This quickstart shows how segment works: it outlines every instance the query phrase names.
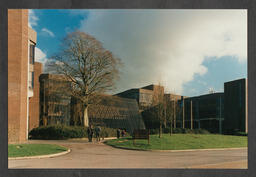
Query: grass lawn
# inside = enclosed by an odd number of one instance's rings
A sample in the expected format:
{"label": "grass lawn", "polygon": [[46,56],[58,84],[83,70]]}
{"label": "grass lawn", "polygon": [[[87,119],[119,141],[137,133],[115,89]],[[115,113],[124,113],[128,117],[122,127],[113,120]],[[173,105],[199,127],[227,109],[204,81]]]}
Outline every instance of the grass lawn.
{"label": "grass lawn", "polygon": [[67,150],[67,148],[61,146],[50,144],[9,144],[8,147],[8,157],[17,157],[32,156],[41,155],[52,154],[62,152]]}
{"label": "grass lawn", "polygon": [[135,145],[133,145],[133,141],[130,137],[119,139],[110,140],[105,142],[108,146],[109,145],[116,147],[135,149],[146,150],[174,150],[195,149],[218,148],[230,148],[243,147],[247,147],[248,143],[247,142],[247,136],[231,136],[227,135],[207,134],[174,134],[170,136],[169,134],[163,134],[161,138],[158,137],[158,135],[150,135],[150,142],[149,146],[147,140],[136,140]]}

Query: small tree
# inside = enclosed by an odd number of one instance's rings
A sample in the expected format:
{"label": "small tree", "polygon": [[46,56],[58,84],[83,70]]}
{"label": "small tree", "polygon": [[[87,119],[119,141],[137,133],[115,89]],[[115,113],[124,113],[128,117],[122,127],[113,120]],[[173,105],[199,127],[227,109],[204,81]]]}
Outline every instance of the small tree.
{"label": "small tree", "polygon": [[154,90],[153,96],[152,105],[153,106],[155,107],[154,112],[155,110],[155,115],[156,115],[159,122],[159,138],[161,138],[162,132],[162,127],[165,122],[166,118],[165,111],[165,107],[164,90],[161,88],[163,88],[161,84],[159,83],[155,89]]}
{"label": "small tree", "polygon": [[118,78],[119,72],[118,67],[121,63],[119,59],[115,57],[111,52],[103,48],[101,43],[92,36],[80,31],[75,31],[67,35],[62,42],[61,46],[61,50],[53,57],[54,65],[58,74],[64,75],[67,80],[71,82],[71,89],[64,90],[82,103],[83,109],[83,125],[88,127],[89,123],[88,114],[88,106],[94,103],[98,100],[100,94],[112,89],[114,85],[114,81]]}
{"label": "small tree", "polygon": [[175,103],[168,98],[165,98],[164,102],[165,108],[165,121],[169,123],[170,129],[170,135],[172,134],[173,128],[174,113],[173,109],[174,107],[173,103]]}

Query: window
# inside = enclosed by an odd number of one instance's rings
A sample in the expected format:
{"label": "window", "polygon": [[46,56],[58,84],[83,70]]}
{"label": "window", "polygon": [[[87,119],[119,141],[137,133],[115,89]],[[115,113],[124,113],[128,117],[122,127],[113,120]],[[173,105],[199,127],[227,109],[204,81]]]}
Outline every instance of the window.
{"label": "window", "polygon": [[30,55],[29,58],[29,62],[30,64],[34,64],[35,54],[35,45],[34,44],[30,44],[30,48],[29,51]]}
{"label": "window", "polygon": [[34,72],[30,72],[29,75],[29,88],[32,89],[34,88]]}
{"label": "window", "polygon": [[32,85],[31,83],[33,89],[34,87],[34,72],[32,72]]}

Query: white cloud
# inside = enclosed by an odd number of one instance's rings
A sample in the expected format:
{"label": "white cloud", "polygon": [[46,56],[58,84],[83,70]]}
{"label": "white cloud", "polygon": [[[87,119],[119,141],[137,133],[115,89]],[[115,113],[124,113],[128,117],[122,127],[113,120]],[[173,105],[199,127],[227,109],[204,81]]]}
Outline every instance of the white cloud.
{"label": "white cloud", "polygon": [[46,28],[42,28],[41,31],[44,32],[52,37],[55,37],[54,33],[48,29]]}
{"label": "white cloud", "polygon": [[29,9],[28,13],[29,12],[28,16],[29,14],[28,25],[28,26],[32,28],[36,26],[37,26],[37,21],[39,20],[37,16],[36,16],[34,11],[30,9]]}
{"label": "white cloud", "polygon": [[247,57],[247,10],[90,10],[89,17],[84,19],[81,23],[81,30],[87,32],[95,37],[102,42],[105,47],[121,58],[124,63],[121,78],[117,85],[119,91],[134,87],[139,87],[153,83],[157,84],[160,81],[167,87],[168,91],[173,91],[177,93],[182,93],[183,84],[192,80],[195,74],[203,75],[207,72],[207,68],[201,64],[206,58],[213,57],[232,56],[240,61],[246,61]]}
{"label": "white cloud", "polygon": [[36,47],[35,48],[35,61],[38,62],[45,64],[47,60],[47,55],[40,49]]}

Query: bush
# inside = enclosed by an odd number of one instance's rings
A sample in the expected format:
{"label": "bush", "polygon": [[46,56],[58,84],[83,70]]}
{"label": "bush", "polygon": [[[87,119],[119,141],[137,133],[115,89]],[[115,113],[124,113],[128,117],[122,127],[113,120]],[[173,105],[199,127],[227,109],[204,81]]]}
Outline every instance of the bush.
{"label": "bush", "polygon": [[181,128],[174,128],[173,131],[174,132],[172,133],[179,134],[183,133],[183,129]]}
{"label": "bush", "polygon": [[244,132],[241,132],[239,131],[234,134],[237,136],[248,136],[248,133]]}
{"label": "bush", "polygon": [[54,125],[49,125],[51,126],[43,126],[36,128],[32,129],[29,134],[30,139],[41,139],[50,140],[74,138],[78,138],[87,137],[87,128],[83,127],[75,126]]}
{"label": "bush", "polygon": [[159,134],[159,129],[150,129],[150,134]]}
{"label": "bush", "polygon": [[[78,126],[74,126],[54,125],[50,125],[48,126],[43,126],[36,128],[32,129],[29,134],[29,138],[32,139],[36,139],[53,140],[57,140],[73,138],[81,138],[88,137],[87,133],[87,129],[86,127]],[[116,136],[116,129],[101,127],[100,137],[105,137]]]}
{"label": "bush", "polygon": [[163,128],[163,133],[170,133],[170,128]]}
{"label": "bush", "polygon": [[224,134],[229,135],[242,136],[248,136],[248,133],[240,131],[239,129],[228,129],[230,130],[226,130]]}
{"label": "bush", "polygon": [[194,133],[197,134],[210,134],[210,132],[204,129],[193,129]]}
{"label": "bush", "polygon": [[[117,135],[116,131],[118,131],[116,129],[105,127],[101,127],[100,137],[116,137]],[[126,133],[126,137],[128,135],[127,131]]]}
{"label": "bush", "polygon": [[197,134],[210,134],[210,132],[204,129],[191,129],[193,130],[189,129],[185,128],[186,129],[180,128],[174,128],[173,131],[173,133],[177,134],[181,134],[181,133],[185,134],[189,133],[192,134],[190,133]]}

